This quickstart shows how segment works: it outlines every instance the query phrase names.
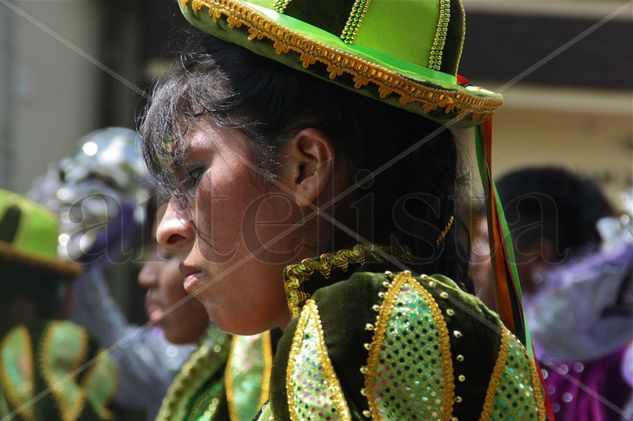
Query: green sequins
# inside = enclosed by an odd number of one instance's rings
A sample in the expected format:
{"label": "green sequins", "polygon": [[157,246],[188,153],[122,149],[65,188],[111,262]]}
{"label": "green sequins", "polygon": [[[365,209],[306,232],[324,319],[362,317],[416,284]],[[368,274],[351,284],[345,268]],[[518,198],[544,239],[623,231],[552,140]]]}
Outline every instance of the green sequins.
{"label": "green sequins", "polygon": [[[507,329],[503,328],[501,351],[490,386],[481,420],[494,420],[501,419],[510,421],[529,420],[545,420],[545,415],[540,390],[535,391],[533,386],[532,369],[530,361],[523,347],[516,338]],[[499,378],[498,373],[502,373]]]}
{"label": "green sequins", "polygon": [[[377,318],[374,336],[371,344],[367,368],[365,372],[365,393],[367,397],[371,416],[377,419],[418,419],[439,420],[450,419],[453,399],[453,371],[450,356],[450,348],[447,329],[439,308],[430,294],[408,273],[401,273],[395,277],[394,283],[389,286]],[[400,405],[404,401],[407,405]]]}
{"label": "green sequins", "polygon": [[303,309],[299,319],[290,352],[286,378],[286,383],[289,411],[292,420],[350,420],[350,414],[340,384],[332,366],[324,341],[323,332],[316,303],[308,299]]}

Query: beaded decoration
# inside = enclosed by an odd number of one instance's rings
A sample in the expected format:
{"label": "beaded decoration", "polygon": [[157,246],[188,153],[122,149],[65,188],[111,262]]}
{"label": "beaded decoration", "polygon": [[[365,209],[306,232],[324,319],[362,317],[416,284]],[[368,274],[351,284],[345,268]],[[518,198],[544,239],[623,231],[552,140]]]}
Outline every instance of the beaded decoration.
{"label": "beaded decoration", "polygon": [[353,43],[356,36],[358,30],[361,25],[371,1],[372,0],[356,0],[354,4],[347,22],[341,34],[341,38],[345,43],[349,44]]}
{"label": "beaded decoration", "polygon": [[[367,366],[360,369],[365,374],[365,388],[360,392],[367,397],[369,413],[365,412],[365,416],[370,416],[374,419],[408,419],[451,420],[454,397],[454,381],[448,330],[440,310],[432,295],[406,270],[393,277],[389,271],[386,276],[394,281],[386,284],[387,292],[380,295],[385,299],[377,309],[378,313],[375,325],[369,325],[365,328],[374,331],[372,342],[365,347],[369,349],[369,356]],[[397,403],[404,398],[410,404],[401,406]]]}
{"label": "beaded decoration", "polygon": [[440,7],[437,28],[433,44],[430,53],[428,67],[437,70],[441,70],[442,59],[443,51],[446,39],[448,26],[450,18],[450,6],[451,0],[440,0]]}
{"label": "beaded decoration", "polygon": [[313,300],[307,300],[298,320],[291,347],[286,375],[286,388],[290,418],[292,421],[301,420],[338,420],[347,421],[352,419],[339,381],[333,367],[327,351],[317,305]]}

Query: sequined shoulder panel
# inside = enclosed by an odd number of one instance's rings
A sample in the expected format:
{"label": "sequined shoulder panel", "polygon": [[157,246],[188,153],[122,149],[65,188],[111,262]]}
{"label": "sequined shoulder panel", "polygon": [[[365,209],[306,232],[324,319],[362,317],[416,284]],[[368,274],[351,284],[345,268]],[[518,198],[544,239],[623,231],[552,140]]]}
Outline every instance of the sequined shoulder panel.
{"label": "sequined shoulder panel", "polygon": [[270,331],[258,335],[248,336],[234,336],[231,342],[230,354],[224,376],[229,414],[232,421],[251,421],[263,405],[269,398],[269,385],[272,368],[272,349]]}
{"label": "sequined shoulder panel", "polygon": [[85,406],[85,394],[75,378],[76,371],[85,359],[88,348],[88,335],[82,328],[68,321],[52,321],[46,327],[39,351],[40,372],[56,401],[64,420],[74,420],[78,418]]}
{"label": "sequined shoulder panel", "polygon": [[513,419],[520,420],[532,420],[545,421],[546,417],[542,389],[536,373],[534,364],[529,358],[525,350],[516,337],[507,328],[502,327],[502,338],[499,355],[487,390],[486,399],[480,421]]}
{"label": "sequined shoulder panel", "polygon": [[286,390],[290,417],[292,421],[309,419],[314,420],[350,420],[351,416],[339,381],[332,365],[325,343],[324,335],[317,305],[313,300],[308,300],[302,310],[297,325],[290,350],[286,375]]}
{"label": "sequined shoulder panel", "polygon": [[34,397],[34,373],[31,337],[26,326],[18,326],[7,333],[0,345],[0,381],[1,387],[0,393],[4,392],[7,401],[14,408],[21,408],[20,415],[27,420],[33,420],[35,416],[31,405],[25,404]]}
{"label": "sequined shoulder panel", "polygon": [[[377,420],[386,419],[400,419],[451,420],[454,397],[454,383],[449,336],[447,327],[438,305],[432,295],[407,271],[395,276],[391,282],[386,284],[386,291],[379,294],[382,299],[375,324],[366,326],[374,332],[371,344],[366,344],[369,354],[367,366],[361,369],[365,376],[365,387],[362,392],[367,398],[369,410],[365,415]],[[403,399],[407,403],[402,405]]]}
{"label": "sequined shoulder panel", "polygon": [[223,381],[219,380],[220,387],[208,384],[209,380],[225,366],[228,357],[229,349],[228,335],[221,332],[216,328],[212,327],[208,332],[200,347],[195,351],[183,365],[169,389],[162,403],[156,420],[164,421],[186,419],[190,419],[191,411],[201,414],[201,418],[211,419],[215,412],[224,391]]}
{"label": "sequined shoulder panel", "polygon": [[112,419],[112,414],[107,407],[115,393],[117,381],[117,367],[114,361],[110,357],[107,351],[102,350],[97,354],[92,365],[87,371],[81,383],[82,387],[87,399],[92,407],[101,419]]}

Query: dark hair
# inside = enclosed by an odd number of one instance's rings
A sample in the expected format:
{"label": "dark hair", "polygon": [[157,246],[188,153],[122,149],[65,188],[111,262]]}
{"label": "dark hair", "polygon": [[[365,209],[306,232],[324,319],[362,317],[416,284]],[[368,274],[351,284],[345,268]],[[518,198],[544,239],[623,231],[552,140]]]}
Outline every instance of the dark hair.
{"label": "dark hair", "polygon": [[[333,143],[337,154],[357,176],[358,187],[352,199],[345,202],[345,206],[324,210],[345,222],[354,219],[358,220],[357,232],[376,244],[398,244],[417,258],[413,270],[437,271],[470,285],[466,275],[469,243],[467,231],[456,213],[456,186],[458,182],[458,156],[455,138],[446,128],[420,116],[369,98],[262,57],[237,46],[207,37],[201,43],[201,50],[181,56],[181,68],[155,88],[140,128],[144,156],[158,187],[172,195],[181,190],[173,174],[173,168],[183,164],[178,140],[186,129],[187,123],[203,114],[208,116],[220,127],[235,129],[252,139],[254,161],[270,179],[274,177],[280,164],[280,151],[285,142],[302,128],[313,127],[327,134]],[[452,216],[457,221],[439,248],[436,240]],[[351,238],[337,235],[332,247],[350,246]],[[408,148],[426,137],[430,138],[423,147],[404,152]],[[365,199],[372,202],[371,206],[362,204]],[[400,155],[394,165],[388,162]],[[369,176],[379,168],[379,175]]]}
{"label": "dark hair", "polygon": [[588,252],[597,249],[600,243],[600,236],[595,225],[600,218],[614,216],[614,210],[600,188],[591,180],[558,167],[534,167],[513,171],[503,176],[497,183],[497,188],[504,205],[509,227],[513,235],[518,250],[525,250],[529,243],[539,241],[543,238],[549,241],[555,248],[557,260],[564,258],[569,252],[574,253]]}

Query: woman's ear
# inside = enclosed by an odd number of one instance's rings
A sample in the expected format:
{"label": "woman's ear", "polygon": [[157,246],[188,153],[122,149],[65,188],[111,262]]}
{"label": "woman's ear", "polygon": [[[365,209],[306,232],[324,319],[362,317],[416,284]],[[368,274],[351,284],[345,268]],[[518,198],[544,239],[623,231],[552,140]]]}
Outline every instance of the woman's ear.
{"label": "woman's ear", "polygon": [[333,176],[335,157],[335,152],[331,140],[322,131],[312,128],[307,128],[298,132],[287,144],[285,148],[285,159],[284,166],[281,171],[281,181],[294,195],[294,199],[297,205],[302,208],[316,203],[319,196],[326,190],[331,190],[330,186]]}

